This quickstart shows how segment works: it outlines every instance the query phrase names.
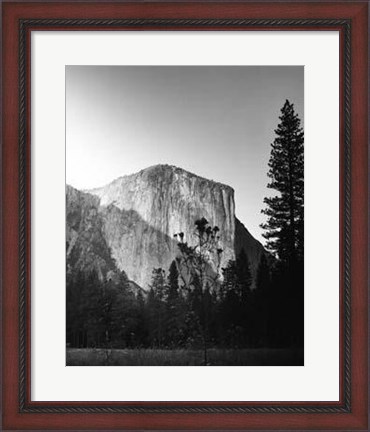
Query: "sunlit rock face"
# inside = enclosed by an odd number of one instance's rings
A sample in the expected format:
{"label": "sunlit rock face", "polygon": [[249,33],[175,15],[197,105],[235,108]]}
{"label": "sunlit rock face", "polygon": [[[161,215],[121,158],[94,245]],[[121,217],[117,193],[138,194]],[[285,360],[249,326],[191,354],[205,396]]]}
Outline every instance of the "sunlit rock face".
{"label": "sunlit rock face", "polygon": [[[129,278],[148,290],[153,267],[161,267],[167,270],[178,253],[177,241],[174,237],[175,233],[183,232],[185,241],[192,245],[196,244],[195,229],[195,220],[205,217],[212,226],[218,225],[220,232],[220,246],[223,250],[221,262],[221,268],[231,259],[235,259],[235,253],[244,248],[249,259],[253,272],[257,267],[263,248],[249,233],[246,229],[235,217],[234,191],[232,187],[203,178],[179,168],[167,165],[156,165],[131,175],[120,177],[104,187],[82,192],[80,201],[81,215],[88,211],[82,208],[89,197],[97,211],[96,217],[101,236],[105,241],[118,268],[125,271]],[[67,192],[67,226],[72,218],[71,214],[76,212],[73,198],[69,205]],[[77,231],[74,223],[72,232],[78,232],[78,236],[85,236],[86,224],[81,224]]]}

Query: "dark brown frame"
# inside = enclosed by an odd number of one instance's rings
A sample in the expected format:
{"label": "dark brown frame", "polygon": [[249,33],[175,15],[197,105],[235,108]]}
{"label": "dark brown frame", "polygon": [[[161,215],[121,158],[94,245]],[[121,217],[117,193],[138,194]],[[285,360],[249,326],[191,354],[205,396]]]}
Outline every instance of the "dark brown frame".
{"label": "dark brown frame", "polygon": [[[3,333],[2,362],[3,430],[111,429],[271,429],[368,430],[367,402],[368,398],[367,257],[367,172],[367,116],[368,2],[241,2],[127,3],[123,1],[107,2],[68,2],[46,1],[37,3],[4,1],[2,5],[3,39],[3,77],[2,220],[2,329]],[[340,402],[277,402],[273,403],[245,402],[77,402],[31,402],[30,397],[30,248],[31,244],[30,219],[30,34],[33,29],[52,30],[125,30],[233,30],[238,31],[259,30],[339,30],[341,39],[340,48],[340,152],[341,156],[340,207],[340,352]]]}

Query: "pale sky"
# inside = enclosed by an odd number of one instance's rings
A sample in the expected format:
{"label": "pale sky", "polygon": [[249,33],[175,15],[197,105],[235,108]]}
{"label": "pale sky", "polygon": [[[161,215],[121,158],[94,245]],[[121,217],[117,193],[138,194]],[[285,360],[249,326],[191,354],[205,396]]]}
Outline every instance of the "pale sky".
{"label": "pale sky", "polygon": [[264,242],[259,224],[265,219],[260,212],[263,207],[263,198],[272,193],[266,186],[268,182],[268,161],[275,130],[279,122],[280,110],[286,99],[293,103],[303,123],[304,95],[304,68],[300,66],[145,66],[66,66],[66,171],[67,183],[79,189],[87,189],[104,185],[122,175],[134,173],[144,168],[161,163],[175,165],[198,175],[232,186],[235,191],[236,215],[257,240]]}

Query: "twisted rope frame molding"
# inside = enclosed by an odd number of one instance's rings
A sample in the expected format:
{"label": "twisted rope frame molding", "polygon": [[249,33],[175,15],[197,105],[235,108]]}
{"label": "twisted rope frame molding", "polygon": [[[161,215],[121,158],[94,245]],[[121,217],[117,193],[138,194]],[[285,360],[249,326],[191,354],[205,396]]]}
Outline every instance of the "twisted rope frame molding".
{"label": "twisted rope frame molding", "polygon": [[[83,414],[120,413],[142,414],[149,413],[188,413],[213,413],[218,414],[235,413],[272,414],[351,413],[351,270],[350,266],[351,238],[351,32],[351,19],[206,19],[19,19],[19,26],[19,366],[19,413],[79,413]],[[162,31],[168,28],[189,29],[193,27],[208,29],[218,27],[224,29],[228,27],[241,29],[255,28],[264,29],[301,27],[311,29],[315,27],[342,28],[344,42],[342,51],[344,72],[343,76],[344,154],[344,175],[342,179],[344,190],[343,241],[344,268],[343,273],[343,350],[343,405],[322,404],[318,405],[311,404],[266,404],[250,405],[240,402],[233,402],[224,406],[207,404],[195,405],[190,402],[181,402],[182,405],[144,404],[106,404],[72,405],[59,403],[53,406],[35,402],[30,405],[27,401],[27,373],[27,324],[28,320],[27,297],[27,257],[26,239],[27,233],[27,203],[26,192],[30,178],[27,174],[27,121],[29,114],[27,109],[27,31],[33,27],[51,30],[55,27],[68,27],[72,29],[81,27],[114,29],[125,28],[157,28]]]}

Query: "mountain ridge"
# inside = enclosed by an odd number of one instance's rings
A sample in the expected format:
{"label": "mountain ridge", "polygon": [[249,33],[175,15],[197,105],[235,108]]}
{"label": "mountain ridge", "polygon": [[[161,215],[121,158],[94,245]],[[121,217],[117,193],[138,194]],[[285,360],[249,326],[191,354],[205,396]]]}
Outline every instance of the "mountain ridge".
{"label": "mountain ridge", "polygon": [[88,193],[93,193],[93,191],[97,191],[104,188],[108,186],[112,183],[117,182],[122,179],[127,179],[127,178],[143,174],[144,172],[155,171],[159,169],[172,169],[170,170],[181,172],[196,178],[206,181],[212,182],[216,184],[231,190],[234,191],[233,187],[224,183],[211,179],[199,175],[194,173],[193,172],[171,164],[155,164],[142,169],[136,172],[122,175],[114,179],[102,186],[81,189],[81,191]]}

